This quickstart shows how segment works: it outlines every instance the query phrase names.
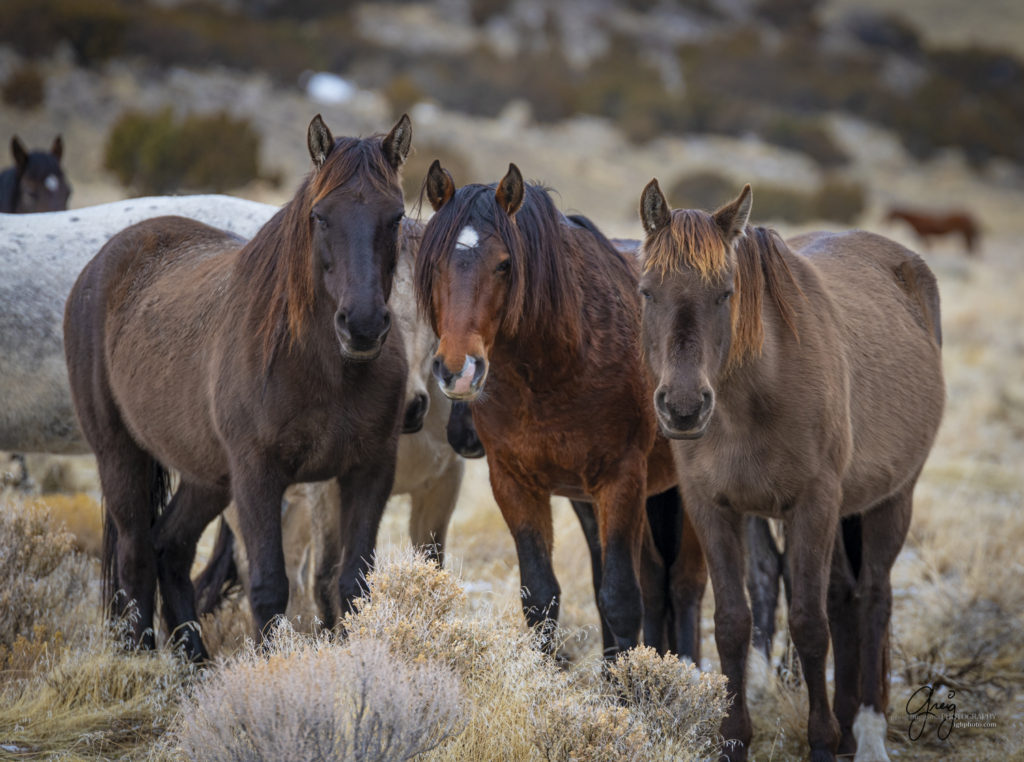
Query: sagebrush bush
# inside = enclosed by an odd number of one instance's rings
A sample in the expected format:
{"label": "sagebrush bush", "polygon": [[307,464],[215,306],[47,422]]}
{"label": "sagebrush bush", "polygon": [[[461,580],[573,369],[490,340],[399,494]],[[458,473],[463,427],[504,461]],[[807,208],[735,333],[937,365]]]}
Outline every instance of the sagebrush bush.
{"label": "sagebrush bush", "polygon": [[718,727],[727,709],[727,681],[723,674],[702,672],[693,665],[682,661],[673,654],[658,655],[654,649],[645,646],[636,648],[622,655],[607,668],[612,688],[649,728],[656,729],[665,737],[679,741],[686,750],[701,756],[710,755],[718,749]]}
{"label": "sagebrush bush", "polygon": [[222,192],[235,188],[260,177],[259,160],[260,136],[250,122],[223,112],[205,115],[190,115],[178,121],[169,107],[151,114],[134,111],[126,112],[113,126],[105,146],[104,167],[115,174],[121,183],[145,194],[161,194],[182,190],[198,192]]}
{"label": "sagebrush bush", "polygon": [[6,105],[22,109],[32,109],[42,104],[45,98],[45,80],[37,68],[31,65],[24,65],[12,71],[5,81],[0,92],[0,97]]}
{"label": "sagebrush bush", "polygon": [[19,638],[31,639],[41,626],[48,633],[63,632],[65,637],[76,637],[81,626],[81,613],[94,569],[86,558],[73,551],[74,537],[55,521],[45,503],[36,500],[23,502],[5,498],[0,503],[0,645],[10,650]]}
{"label": "sagebrush bush", "polygon": [[286,624],[277,627],[267,655],[252,650],[222,665],[197,688],[182,712],[174,737],[178,749],[190,760],[307,760],[344,759],[362,762],[406,760],[431,749],[456,728],[460,711],[460,695],[457,678],[445,667],[428,662],[415,663],[398,657],[384,643],[361,641],[338,647],[327,639],[299,636]]}

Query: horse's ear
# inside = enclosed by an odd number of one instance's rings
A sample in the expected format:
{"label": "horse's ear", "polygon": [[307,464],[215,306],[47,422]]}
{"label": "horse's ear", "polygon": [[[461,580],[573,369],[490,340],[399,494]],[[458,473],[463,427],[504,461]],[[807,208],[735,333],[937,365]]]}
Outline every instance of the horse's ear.
{"label": "horse's ear", "polygon": [[411,146],[412,133],[411,122],[407,114],[403,114],[382,142],[382,149],[385,156],[393,168],[397,170],[403,165],[409,153]]}
{"label": "horse's ear", "polygon": [[313,162],[317,170],[321,169],[334,146],[334,139],[330,130],[324,122],[320,114],[317,114],[309,124],[307,136],[308,149]]}
{"label": "horse's ear", "polygon": [[435,159],[429,168],[426,183],[426,194],[435,212],[447,203],[455,193],[455,185],[452,175],[442,167],[439,160]]}
{"label": "horse's ear", "polygon": [[25,147],[17,136],[13,136],[10,143],[12,155],[18,168],[23,169],[28,161],[28,153]]}
{"label": "horse's ear", "polygon": [[521,206],[525,195],[525,187],[521,173],[514,163],[510,163],[508,171],[498,185],[495,194],[496,201],[506,212],[510,217],[514,216]]}
{"label": "horse's ear", "polygon": [[653,235],[669,223],[671,218],[671,213],[667,202],[656,178],[650,181],[642,192],[640,203],[640,215],[643,227],[647,235]]}
{"label": "horse's ear", "polygon": [[63,143],[61,135],[58,135],[54,140],[51,149],[51,154],[59,161],[61,160],[63,153]]}
{"label": "horse's ear", "polygon": [[731,245],[734,240],[744,232],[750,214],[752,202],[752,193],[750,184],[746,184],[736,199],[718,210],[713,214],[713,218],[722,232],[727,243]]}

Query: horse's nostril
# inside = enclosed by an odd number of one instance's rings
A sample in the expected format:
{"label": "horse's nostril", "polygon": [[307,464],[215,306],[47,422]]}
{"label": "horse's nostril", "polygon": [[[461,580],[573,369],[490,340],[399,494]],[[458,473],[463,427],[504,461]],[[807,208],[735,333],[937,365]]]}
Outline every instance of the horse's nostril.
{"label": "horse's nostril", "polygon": [[451,380],[452,375],[448,370],[443,361],[440,357],[435,357],[432,363],[432,372],[435,378],[445,383]]}
{"label": "horse's nostril", "polygon": [[383,326],[381,330],[381,334],[383,335],[389,332],[392,322],[390,311],[386,310],[384,313],[382,322]]}
{"label": "horse's nostril", "polygon": [[656,408],[663,411],[665,410],[665,405],[667,393],[663,387],[659,387],[655,392],[654,401]]}
{"label": "horse's nostril", "polygon": [[340,328],[345,328],[347,323],[347,314],[343,311],[338,311],[335,317],[336,325]]}

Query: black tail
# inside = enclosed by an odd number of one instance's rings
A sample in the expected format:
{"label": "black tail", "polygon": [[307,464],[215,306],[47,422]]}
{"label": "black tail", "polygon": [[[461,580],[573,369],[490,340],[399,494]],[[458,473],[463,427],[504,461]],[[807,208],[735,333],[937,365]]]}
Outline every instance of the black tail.
{"label": "black tail", "polygon": [[194,581],[196,593],[197,612],[200,616],[215,612],[231,591],[240,581],[234,553],[235,537],[227,522],[222,517],[217,538],[210,559],[200,574]]}
{"label": "black tail", "polygon": [[[118,530],[104,506],[103,517],[103,528],[101,566],[102,593],[105,606],[111,606],[111,612],[116,615],[121,614],[113,605],[119,586],[119,570],[117,560],[117,552]],[[150,528],[154,525],[157,518],[169,501],[171,493],[171,477],[167,470],[154,459],[150,459],[147,466],[149,486],[147,495],[149,510]]]}

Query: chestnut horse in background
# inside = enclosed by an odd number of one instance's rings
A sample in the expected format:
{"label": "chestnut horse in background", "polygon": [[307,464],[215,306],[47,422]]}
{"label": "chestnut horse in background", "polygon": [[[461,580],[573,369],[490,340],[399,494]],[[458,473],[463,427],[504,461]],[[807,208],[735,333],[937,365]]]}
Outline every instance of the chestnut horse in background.
{"label": "chestnut horse in background", "polygon": [[[411,125],[405,115],[385,137],[335,139],[318,114],[309,124],[306,143],[315,168],[294,196],[248,243],[233,235],[181,217],[161,217],[136,224],[113,237],[84,269],[68,297],[64,325],[71,395],[86,438],[96,455],[105,501],[104,576],[108,601],[112,583],[137,605],[133,638],[151,648],[154,599],[158,581],[167,628],[194,660],[207,656],[196,628],[195,593],[188,574],[204,527],[234,499],[251,571],[248,596],[258,633],[285,610],[289,593],[281,535],[281,499],[289,484],[337,478],[340,488],[340,521],[346,544],[336,577],[342,609],[352,604],[371,561],[380,518],[392,486],[407,370],[401,331],[393,327],[388,307],[404,208],[398,173],[410,149]],[[165,509],[166,469],[177,470],[181,482]]]}
{"label": "chestnut horse in background", "polygon": [[[550,495],[593,502],[601,553],[598,607],[607,630],[606,657],[637,644],[644,610],[637,573],[642,545],[652,543],[644,514],[645,497],[673,486],[676,479],[667,442],[658,437],[651,400],[653,388],[641,356],[637,263],[622,255],[586,218],[561,216],[544,188],[526,184],[514,164],[499,184],[456,187],[450,174],[435,160],[428,173],[424,190],[435,212],[425,227],[416,270],[417,297],[440,339],[433,371],[443,391],[452,399],[471,401],[473,421],[487,454],[492,490],[517,547],[526,622],[539,630],[543,649],[551,652],[561,593],[551,563],[553,535]],[[674,571],[687,579],[678,581],[680,650],[692,656],[705,578],[703,558],[687,523],[689,546]]]}
{"label": "chestnut horse in background", "polygon": [[[659,427],[670,438],[685,502],[705,551],[714,592],[716,641],[732,702],[721,729],[729,759],[746,760],[752,731],[745,698],[745,670],[751,635],[751,616],[744,589],[744,517],[749,514],[783,519],[793,588],[789,622],[808,690],[810,759],[821,762],[856,751],[856,760],[887,760],[884,742],[888,701],[888,628],[892,603],[890,572],[910,525],[913,490],[936,435],[944,404],[939,296],[935,277],[920,257],[894,242],[869,232],[809,233],[785,242],[771,229],[745,229],[751,206],[750,188],[714,214],[692,210],[670,210],[656,180],[643,189],[640,208],[646,236],[642,279],[644,347],[658,385],[654,397]],[[830,632],[835,662],[834,715],[825,686]]]}
{"label": "chestnut horse in background", "polygon": [[901,207],[892,207],[884,218],[889,222],[902,219],[911,226],[924,244],[930,246],[931,238],[954,234],[962,234],[967,252],[972,256],[976,254],[976,249],[980,234],[980,229],[974,218],[967,211],[958,210],[941,213],[929,212]]}

